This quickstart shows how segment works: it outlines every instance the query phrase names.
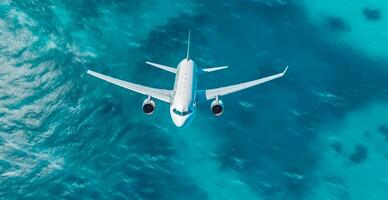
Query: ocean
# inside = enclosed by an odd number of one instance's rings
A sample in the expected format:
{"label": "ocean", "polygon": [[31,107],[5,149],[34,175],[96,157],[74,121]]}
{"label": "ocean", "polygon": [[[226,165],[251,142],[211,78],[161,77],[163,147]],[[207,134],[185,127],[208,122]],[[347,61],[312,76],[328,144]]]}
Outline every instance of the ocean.
{"label": "ocean", "polygon": [[[382,0],[187,0],[98,0],[0,0],[0,199],[139,199],[280,200],[287,199],[294,200],[388,200],[388,0]],[[190,55],[200,68],[229,65],[229,69],[201,75],[198,81],[198,89],[213,88],[251,80],[281,72],[287,64],[289,68],[285,77],[241,92],[222,97],[226,110],[220,118],[211,114],[209,102],[198,105],[198,111],[192,123],[185,129],[176,128],[170,120],[168,104],[158,101],[155,112],[151,117],[142,113],[141,104],[146,97],[104,82],[86,74],[88,69],[129,81],[153,87],[172,89],[174,80],[173,74],[146,65],[145,60],[175,67],[185,55],[188,30],[192,30]]]}

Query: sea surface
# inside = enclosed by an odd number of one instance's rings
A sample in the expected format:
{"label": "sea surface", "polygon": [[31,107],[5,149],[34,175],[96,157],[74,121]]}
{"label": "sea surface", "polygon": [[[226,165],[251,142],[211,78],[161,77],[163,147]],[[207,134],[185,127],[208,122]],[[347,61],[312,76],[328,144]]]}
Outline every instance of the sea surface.
{"label": "sea surface", "polygon": [[[388,200],[388,0],[171,0],[0,0],[0,199],[108,199],[253,200]],[[245,91],[223,97],[226,112],[220,117],[213,117],[209,108],[210,102],[199,105],[197,114],[191,125],[184,129],[175,128],[170,119],[167,103],[158,102],[154,115],[148,117],[142,113],[141,105],[145,97],[104,82],[85,74],[89,69],[115,77],[149,86],[169,89],[173,87],[174,75],[146,65],[145,60],[175,66],[185,56],[188,29],[192,34],[191,56],[199,67],[230,65],[229,69],[202,75],[199,79],[199,88],[213,88],[246,81],[280,72],[288,65],[289,69],[285,77]]]}

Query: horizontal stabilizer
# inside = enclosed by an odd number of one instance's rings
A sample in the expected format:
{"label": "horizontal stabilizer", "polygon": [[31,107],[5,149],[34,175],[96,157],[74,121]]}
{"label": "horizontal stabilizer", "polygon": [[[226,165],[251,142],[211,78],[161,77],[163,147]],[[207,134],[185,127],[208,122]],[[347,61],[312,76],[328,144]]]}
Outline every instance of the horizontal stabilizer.
{"label": "horizontal stabilizer", "polygon": [[177,69],[172,67],[167,66],[155,63],[149,62],[147,60],[146,64],[159,68],[172,73],[176,73],[177,71]]}
{"label": "horizontal stabilizer", "polygon": [[208,68],[200,69],[200,73],[204,73],[218,71],[219,70],[226,69],[229,67],[227,66],[222,66],[220,67],[216,67]]}

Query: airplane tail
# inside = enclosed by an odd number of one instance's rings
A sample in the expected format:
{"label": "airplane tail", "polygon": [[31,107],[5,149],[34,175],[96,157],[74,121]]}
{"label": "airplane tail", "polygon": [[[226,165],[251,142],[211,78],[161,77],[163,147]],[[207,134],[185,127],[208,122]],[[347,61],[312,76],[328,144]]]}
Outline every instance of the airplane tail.
{"label": "airplane tail", "polygon": [[189,60],[190,46],[190,38],[191,32],[189,29],[188,37],[187,50],[187,54],[186,59]]}

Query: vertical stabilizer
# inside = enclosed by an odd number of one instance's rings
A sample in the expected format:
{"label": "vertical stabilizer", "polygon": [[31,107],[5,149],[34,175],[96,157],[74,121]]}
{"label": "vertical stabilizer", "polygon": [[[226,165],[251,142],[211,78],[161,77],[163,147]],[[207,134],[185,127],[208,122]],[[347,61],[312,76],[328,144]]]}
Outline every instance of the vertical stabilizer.
{"label": "vertical stabilizer", "polygon": [[190,46],[190,39],[191,31],[189,30],[188,38],[187,51],[187,55],[186,59],[189,60]]}

